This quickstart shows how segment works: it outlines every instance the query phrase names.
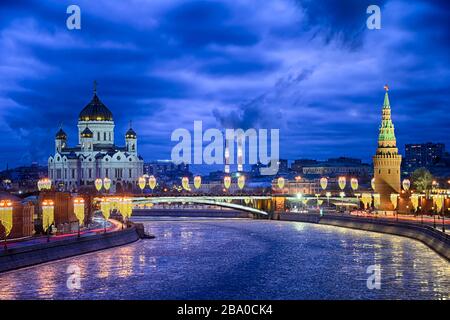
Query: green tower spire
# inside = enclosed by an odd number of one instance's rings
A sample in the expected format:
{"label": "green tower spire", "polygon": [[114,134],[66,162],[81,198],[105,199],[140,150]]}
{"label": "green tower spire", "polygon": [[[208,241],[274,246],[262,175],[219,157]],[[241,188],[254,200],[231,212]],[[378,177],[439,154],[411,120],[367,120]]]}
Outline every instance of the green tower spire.
{"label": "green tower spire", "polygon": [[386,90],[385,94],[382,112],[382,118],[381,125],[379,131],[378,144],[379,148],[396,148],[396,140],[394,126],[391,117],[391,111],[388,93],[389,88],[386,84],[384,88]]}

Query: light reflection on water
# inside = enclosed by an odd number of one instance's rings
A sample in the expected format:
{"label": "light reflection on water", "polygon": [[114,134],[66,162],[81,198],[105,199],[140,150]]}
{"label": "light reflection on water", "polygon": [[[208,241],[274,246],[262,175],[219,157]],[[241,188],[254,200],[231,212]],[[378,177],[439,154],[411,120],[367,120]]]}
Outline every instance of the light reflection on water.
{"label": "light reflection on water", "polygon": [[[175,220],[159,219],[145,222],[147,231],[156,235],[156,239],[142,241],[129,245],[7,273],[0,275],[0,299],[236,299],[450,299],[450,264],[424,245],[418,242],[404,238],[335,227],[294,222],[224,219],[185,219]],[[368,265],[381,264],[381,290],[369,290],[366,285]],[[81,271],[81,290],[68,290],[66,283],[68,278],[67,267],[75,263]]]}

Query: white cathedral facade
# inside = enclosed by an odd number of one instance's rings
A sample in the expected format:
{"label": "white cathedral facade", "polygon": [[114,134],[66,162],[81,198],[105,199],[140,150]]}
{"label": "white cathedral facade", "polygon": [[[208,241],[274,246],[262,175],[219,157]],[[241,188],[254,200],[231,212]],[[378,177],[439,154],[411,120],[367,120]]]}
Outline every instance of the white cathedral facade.
{"label": "white cathedral facade", "polygon": [[131,126],[125,134],[125,147],[120,147],[115,144],[114,128],[115,126],[112,113],[99,99],[94,87],[94,96],[87,106],[80,112],[78,122],[78,145],[71,147],[67,146],[67,134],[60,128],[55,137],[55,154],[48,159],[48,175],[56,187],[62,190],[73,192],[78,190],[84,186],[94,186],[95,179],[108,177],[111,181],[111,192],[131,191],[137,184],[138,178],[143,175],[143,160],[137,151],[137,136]]}

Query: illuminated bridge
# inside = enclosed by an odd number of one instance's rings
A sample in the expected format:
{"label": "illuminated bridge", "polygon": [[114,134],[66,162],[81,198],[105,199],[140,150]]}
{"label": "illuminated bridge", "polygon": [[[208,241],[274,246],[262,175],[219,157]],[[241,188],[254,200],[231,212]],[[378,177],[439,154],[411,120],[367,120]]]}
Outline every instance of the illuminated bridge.
{"label": "illuminated bridge", "polygon": [[[134,208],[147,208],[148,205],[169,204],[186,204],[191,205],[193,204],[218,207],[237,210],[250,213],[254,215],[268,216],[275,212],[283,212],[294,209],[303,208],[336,207],[349,208],[358,206],[359,200],[355,197],[331,197],[308,195],[297,196],[283,195],[202,195],[177,195],[175,196],[137,196],[129,197]],[[200,207],[196,209],[202,210]]]}

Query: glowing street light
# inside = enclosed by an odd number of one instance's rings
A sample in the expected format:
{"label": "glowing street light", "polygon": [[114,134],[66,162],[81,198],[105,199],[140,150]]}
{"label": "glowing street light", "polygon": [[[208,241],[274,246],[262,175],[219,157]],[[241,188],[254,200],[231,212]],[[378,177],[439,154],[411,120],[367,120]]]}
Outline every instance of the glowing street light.
{"label": "glowing street light", "polygon": [[285,184],[285,179],[283,177],[279,177],[277,180],[277,185],[280,190],[282,190],[284,188]]}
{"label": "glowing street light", "polygon": [[229,189],[231,185],[231,177],[229,176],[225,176],[224,179],[224,185],[225,189]]}
{"label": "glowing street light", "polygon": [[107,177],[106,176],[103,180],[103,186],[106,191],[110,191],[109,190],[111,187],[111,179],[110,179]]}
{"label": "glowing street light", "polygon": [[39,191],[46,190],[50,190],[52,185],[52,184],[51,180],[47,178],[43,178],[43,179],[38,180],[37,186]]}
{"label": "glowing street light", "polygon": [[182,180],[182,185],[183,189],[187,190],[185,191],[190,191],[189,182],[189,178],[187,177],[183,177]]}
{"label": "glowing street light", "polygon": [[146,178],[144,176],[140,176],[142,177],[139,177],[138,181],[138,185],[141,190],[142,191],[143,191],[146,185]]}
{"label": "glowing street light", "polygon": [[78,221],[78,237],[80,237],[80,227],[83,222],[84,222],[85,212],[85,202],[83,198],[75,198],[74,201],[74,213]]}
{"label": "glowing street light", "polygon": [[106,234],[106,222],[109,218],[110,217],[111,205],[112,205],[108,198],[102,198],[101,201],[101,211],[104,218],[104,231]]}
{"label": "glowing street light", "polygon": [[94,183],[95,187],[98,192],[102,189],[103,185],[103,183],[102,179],[98,178],[97,178]]}
{"label": "glowing street light", "polygon": [[152,174],[148,179],[148,184],[151,190],[153,190],[156,186],[156,179]]}
{"label": "glowing street light", "polygon": [[201,177],[202,176],[197,175],[199,176],[195,176],[194,179],[194,185],[195,189],[199,189],[201,185],[202,180]]}
{"label": "glowing street light", "polygon": [[6,251],[7,247],[7,238],[11,231],[13,226],[13,208],[12,201],[10,200],[2,200],[4,201],[0,201],[0,224],[4,226],[5,231],[4,242],[4,248]]}
{"label": "glowing street light", "polygon": [[320,185],[323,190],[325,190],[327,187],[328,183],[328,179],[324,177],[323,176],[320,180]]}
{"label": "glowing street light", "polygon": [[240,175],[238,178],[238,185],[239,189],[243,190],[242,189],[244,188],[245,184],[245,177],[244,175]]}
{"label": "glowing street light", "polygon": [[43,200],[42,205],[42,210],[43,214],[42,221],[43,230],[47,233],[47,242],[49,242],[50,238],[49,230],[51,226],[54,222],[54,201],[52,200]]}
{"label": "glowing street light", "polygon": [[356,191],[357,190],[359,185],[358,186],[358,182],[357,178],[351,178],[351,189],[352,187],[353,191]]}
{"label": "glowing street light", "polygon": [[404,179],[402,183],[403,188],[405,191],[409,190],[410,186],[411,183],[409,179]]}
{"label": "glowing street light", "polygon": [[344,176],[342,176],[338,178],[338,184],[340,189],[343,190],[344,190],[344,189],[346,185],[346,177]]}

